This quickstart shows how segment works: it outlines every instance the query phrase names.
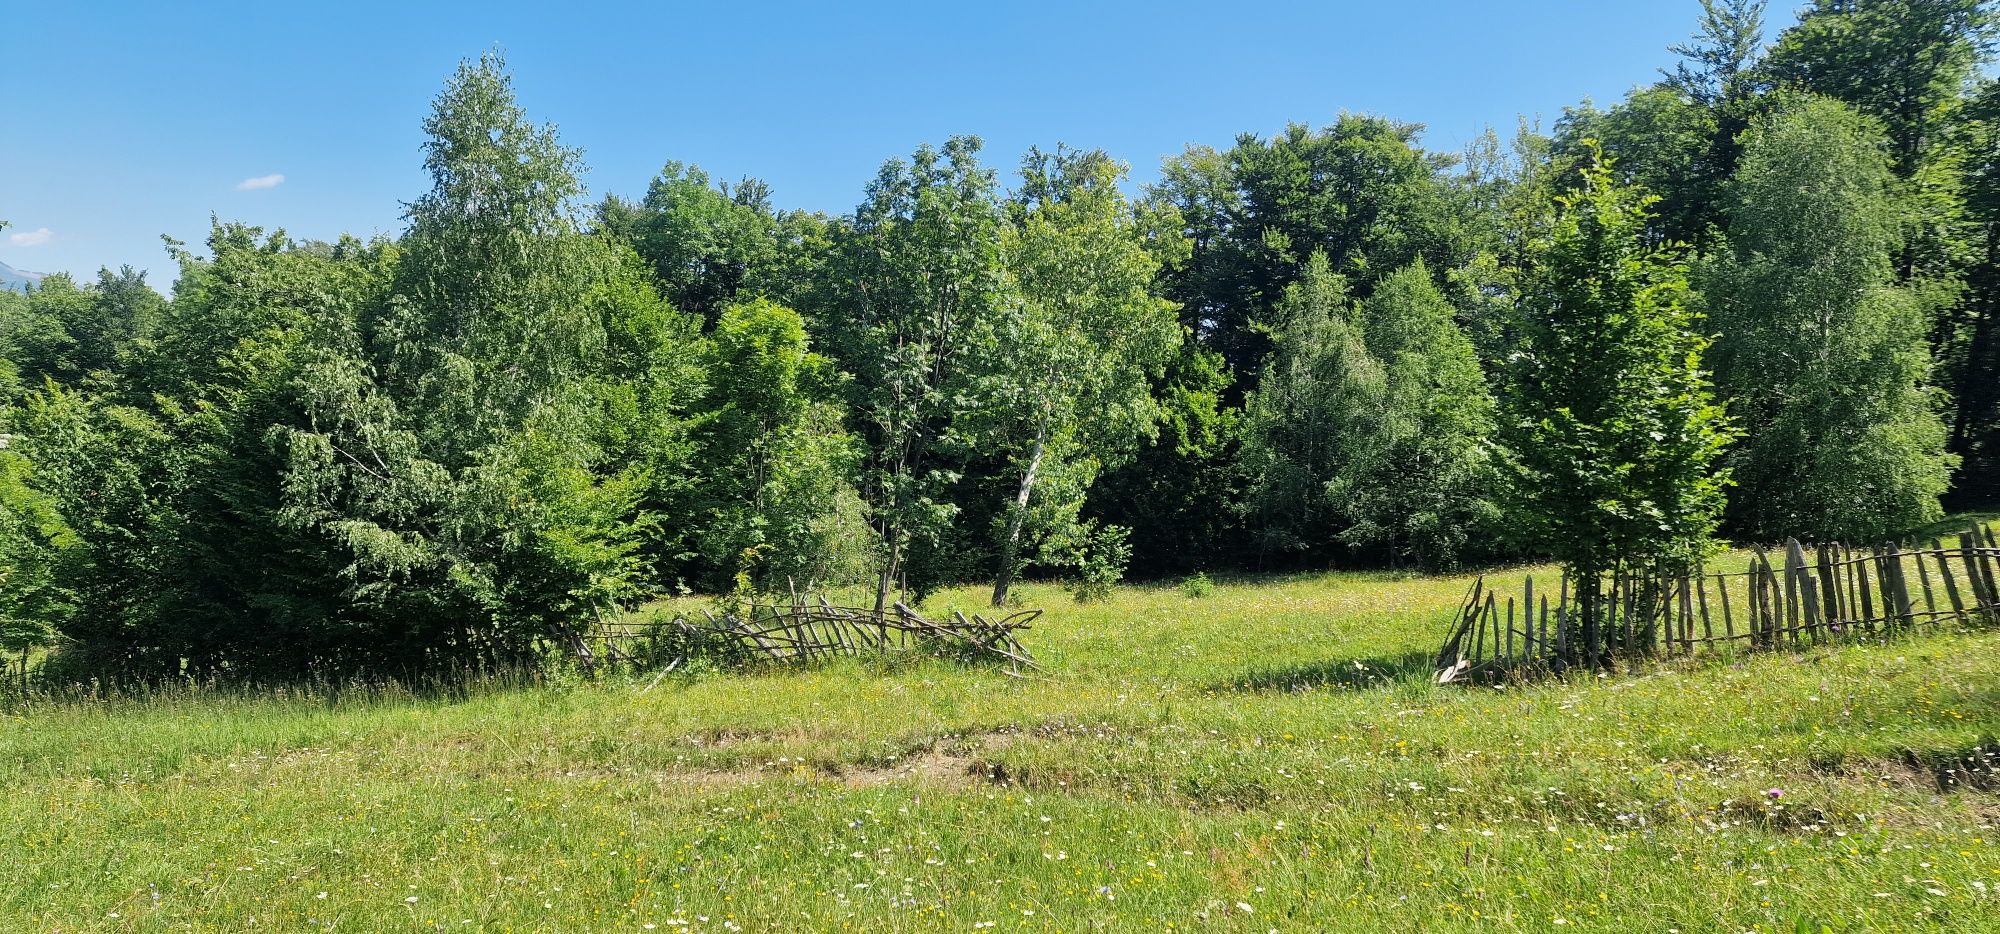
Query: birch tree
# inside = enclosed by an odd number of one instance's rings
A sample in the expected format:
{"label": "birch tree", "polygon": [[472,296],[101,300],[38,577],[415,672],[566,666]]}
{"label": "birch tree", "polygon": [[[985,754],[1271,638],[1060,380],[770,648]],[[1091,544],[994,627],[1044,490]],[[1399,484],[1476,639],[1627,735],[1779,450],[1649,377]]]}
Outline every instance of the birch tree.
{"label": "birch tree", "polygon": [[1014,482],[1013,498],[1001,515],[993,605],[1002,605],[1028,551],[1029,540],[1078,540],[1072,532],[1087,489],[1103,467],[1128,457],[1134,442],[1151,430],[1156,417],[1150,384],[1178,349],[1181,333],[1174,304],[1152,294],[1152,284],[1162,264],[1154,253],[1182,248],[1176,224],[1157,224],[1128,201],[1118,189],[1125,168],[1102,152],[1059,149],[1052,153],[1031,150],[1022,167],[1023,186],[1012,206],[1015,217],[1002,242],[1018,295],[982,334],[986,407],[975,416],[973,429],[1004,451]]}

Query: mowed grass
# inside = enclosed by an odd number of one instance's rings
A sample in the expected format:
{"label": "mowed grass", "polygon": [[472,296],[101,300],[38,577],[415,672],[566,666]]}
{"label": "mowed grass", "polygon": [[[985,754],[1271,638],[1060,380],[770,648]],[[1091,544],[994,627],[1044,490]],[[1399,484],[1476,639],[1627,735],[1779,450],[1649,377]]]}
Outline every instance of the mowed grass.
{"label": "mowed grass", "polygon": [[[1029,588],[1051,610],[1026,640],[1047,668],[1035,681],[941,661],[849,662],[813,670],[553,686],[489,686],[450,696],[204,693],[16,707],[0,724],[0,931],[1094,931],[1811,931],[2000,929],[2000,797],[1950,769],[2000,734],[2000,634],[1967,632],[1504,688],[1430,684],[1427,659],[1470,580],[1342,574],[1219,585],[1199,600],[1167,587],[1122,589],[1110,604],[1077,607],[1053,587]],[[978,590],[939,594],[929,607],[978,606]]]}

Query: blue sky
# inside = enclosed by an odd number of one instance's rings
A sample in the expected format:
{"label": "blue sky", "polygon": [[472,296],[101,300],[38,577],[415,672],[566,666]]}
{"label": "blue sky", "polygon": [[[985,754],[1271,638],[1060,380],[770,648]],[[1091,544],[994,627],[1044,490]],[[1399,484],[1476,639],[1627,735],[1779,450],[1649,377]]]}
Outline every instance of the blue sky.
{"label": "blue sky", "polygon": [[[637,195],[665,160],[696,162],[721,179],[753,174],[771,183],[778,206],[848,211],[883,160],[959,132],[984,136],[992,163],[1009,170],[1030,144],[1101,147],[1132,164],[1137,181],[1153,178],[1161,158],[1196,142],[1225,146],[1240,132],[1272,133],[1292,121],[1324,125],[1345,109],[1427,124],[1429,146],[1456,150],[1489,124],[1510,131],[1518,114],[1550,120],[1586,96],[1606,103],[1654,77],[1697,24],[1696,0],[1407,0],[1403,2],[999,4],[887,3],[329,3],[183,4],[17,0],[0,21],[0,194],[0,261],[28,270],[88,273],[105,264],[147,267],[162,289],[172,273],[158,235],[199,242],[212,214],[315,238],[400,232],[402,204],[423,191],[419,121],[454,63],[495,46],[505,51],[530,116],[559,125],[565,143],[585,149],[591,191]],[[1789,23],[1789,4],[1776,0],[1769,31]]]}

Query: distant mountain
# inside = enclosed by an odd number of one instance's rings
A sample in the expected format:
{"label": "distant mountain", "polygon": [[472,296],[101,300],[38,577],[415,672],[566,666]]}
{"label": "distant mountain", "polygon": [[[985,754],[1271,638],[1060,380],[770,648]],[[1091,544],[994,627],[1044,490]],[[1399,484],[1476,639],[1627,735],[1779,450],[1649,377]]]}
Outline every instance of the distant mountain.
{"label": "distant mountain", "polygon": [[38,285],[44,274],[19,270],[0,261],[0,289],[26,292],[30,286]]}

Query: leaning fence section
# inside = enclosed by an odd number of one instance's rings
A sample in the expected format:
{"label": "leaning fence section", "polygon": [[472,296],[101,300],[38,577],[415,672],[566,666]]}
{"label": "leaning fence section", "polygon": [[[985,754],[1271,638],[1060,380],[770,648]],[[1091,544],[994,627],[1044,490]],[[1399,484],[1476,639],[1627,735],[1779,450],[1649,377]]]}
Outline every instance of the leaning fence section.
{"label": "leaning fence section", "polygon": [[[1588,596],[1565,575],[1551,583],[1526,577],[1518,592],[1501,593],[1478,578],[1459,609],[1436,660],[1441,682],[1504,671],[1607,667],[1619,658],[1690,655],[1727,648],[1761,650],[1801,647],[1843,640],[1878,638],[1936,627],[2000,622],[2000,542],[1991,526],[1973,524],[1949,547],[1940,540],[1860,550],[1840,545],[1805,546],[1794,540],[1777,549],[1754,548],[1745,571],[1711,571],[1706,566],[1678,575],[1615,574],[1604,577]],[[1597,612],[1583,612],[1584,601],[1595,600]]]}
{"label": "leaning fence section", "polygon": [[571,649],[584,664],[639,662],[675,668],[699,652],[725,664],[787,663],[805,664],[836,657],[915,651],[959,655],[999,662],[1009,674],[1022,675],[1038,666],[1018,637],[1042,612],[1030,609],[995,619],[954,611],[947,619],[929,619],[899,602],[887,611],[836,606],[821,598],[816,603],[800,599],[788,604],[756,604],[720,614],[702,610],[698,619],[685,615],[605,622],[574,641]]}

